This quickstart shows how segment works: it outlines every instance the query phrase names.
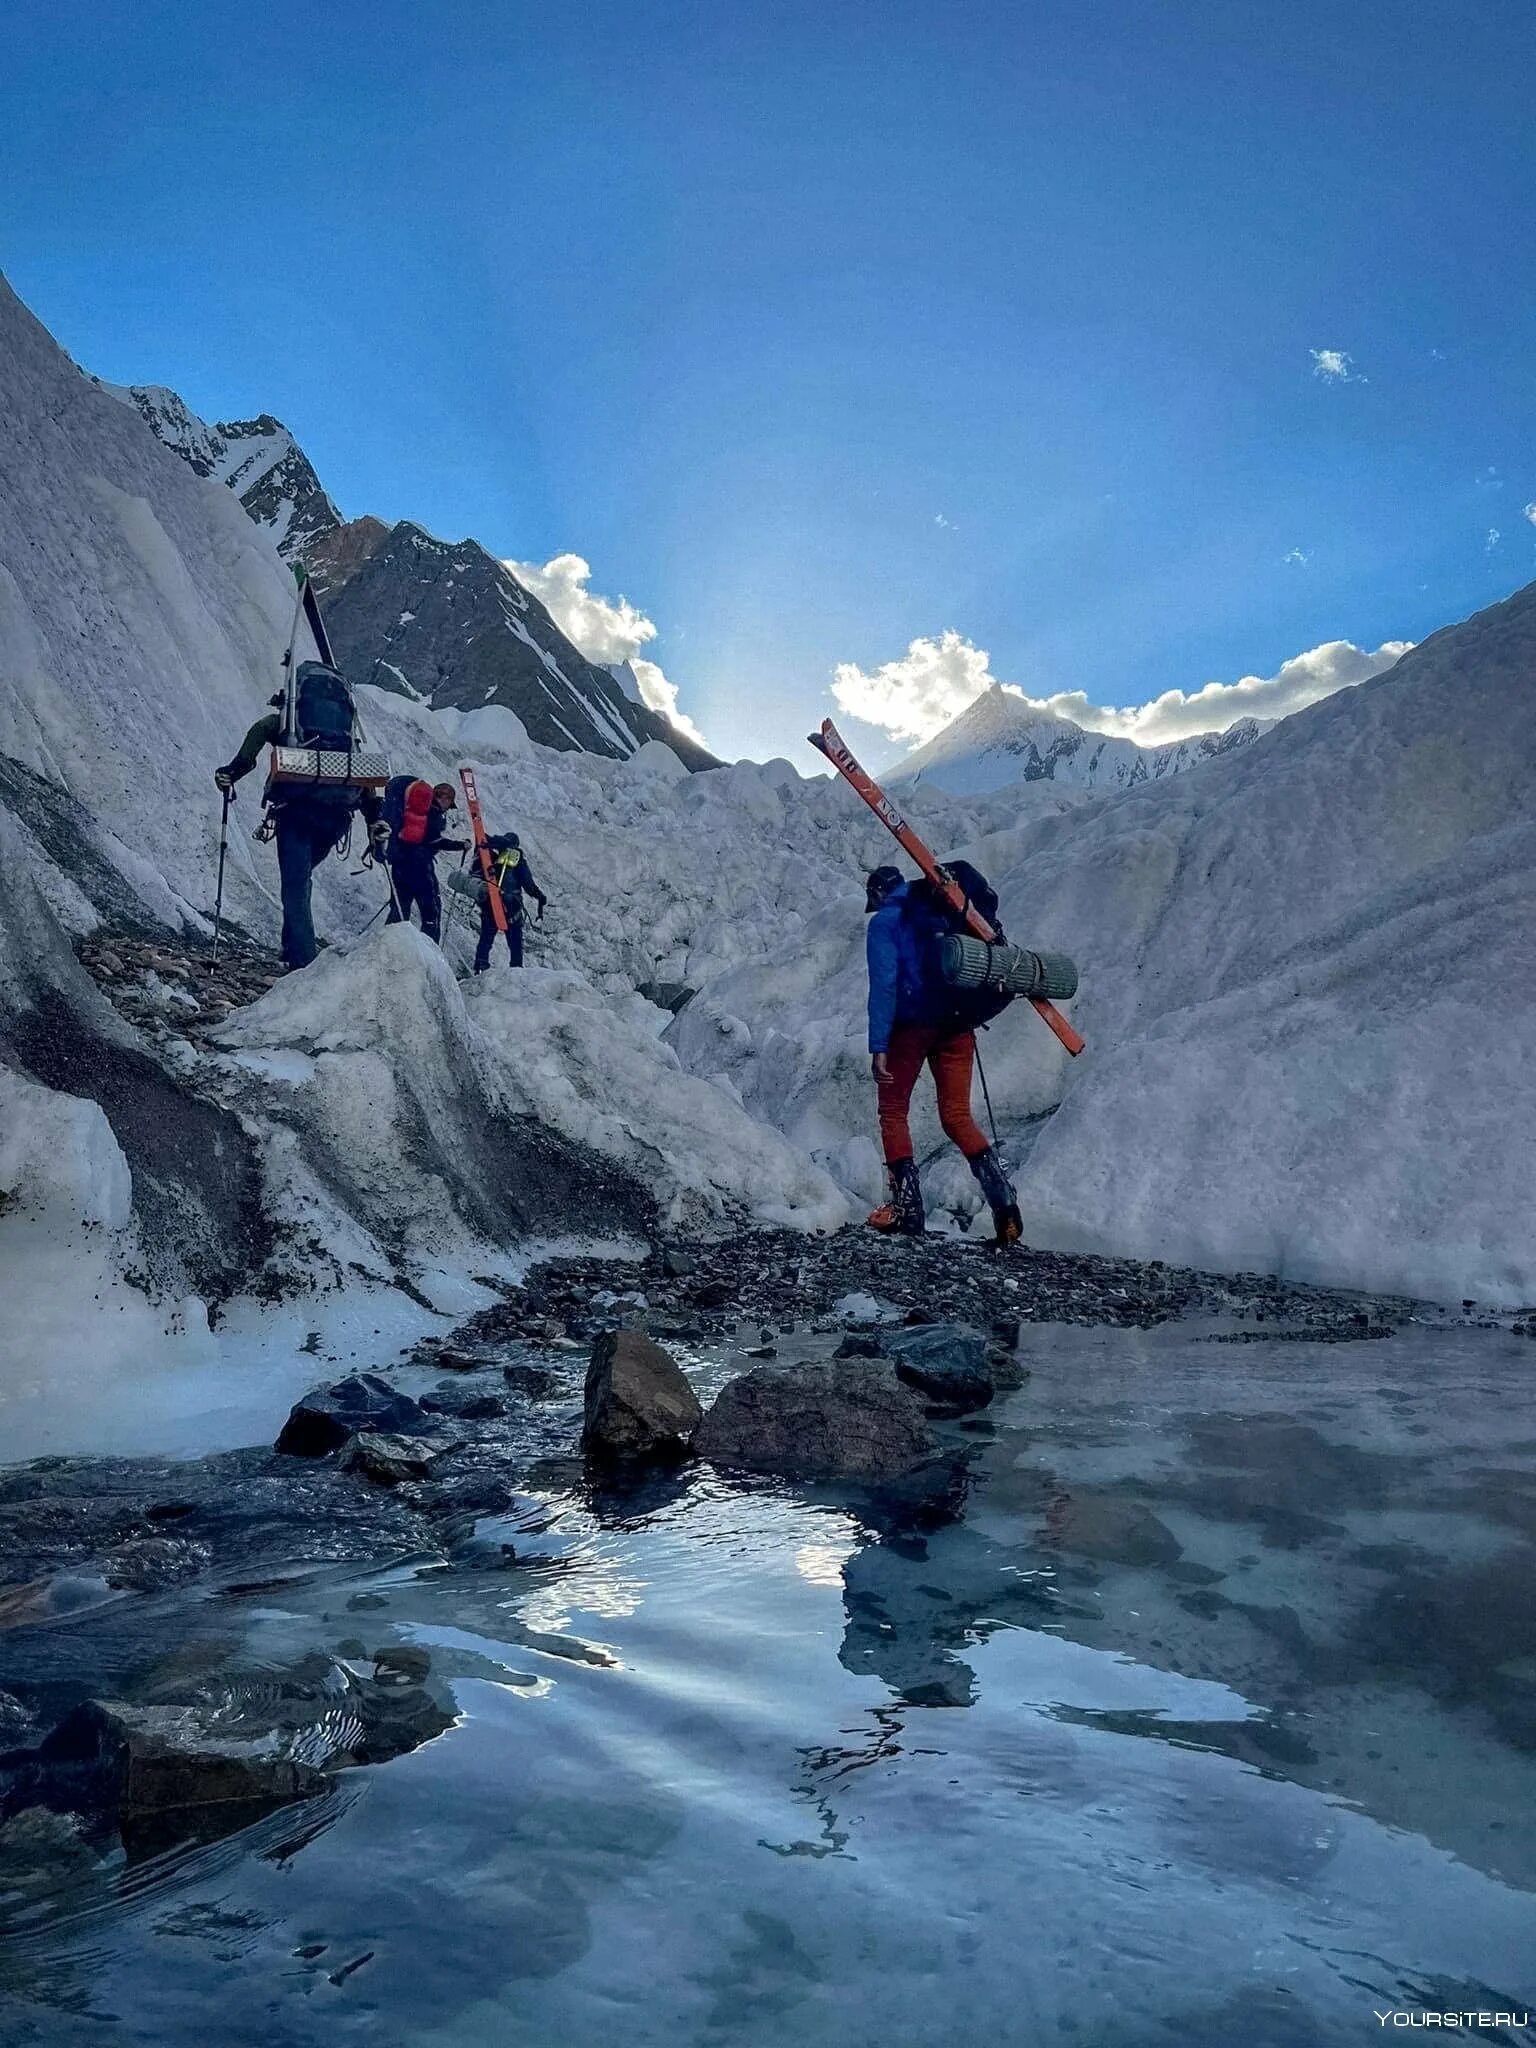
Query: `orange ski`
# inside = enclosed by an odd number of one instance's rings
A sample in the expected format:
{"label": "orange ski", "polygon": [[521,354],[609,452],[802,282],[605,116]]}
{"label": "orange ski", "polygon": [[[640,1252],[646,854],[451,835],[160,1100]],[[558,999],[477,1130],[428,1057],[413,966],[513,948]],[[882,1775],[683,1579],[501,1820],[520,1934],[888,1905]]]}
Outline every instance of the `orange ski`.
{"label": "orange ski", "polygon": [[486,884],[495,925],[498,932],[505,935],[508,928],[506,912],[500,889],[494,875],[491,856],[479,801],[474,771],[467,765],[461,767],[460,774],[472,827],[474,843],[482,874]]}
{"label": "orange ski", "polygon": [[[809,736],[809,743],[825,756],[898,841],[929,881],[939,888],[976,937],[991,944],[998,938],[994,929],[967,899],[959,884],[943,869],[923,840],[910,827],[883,790],[856,761],[830,719],[824,720],[820,732]],[[1029,997],[1028,1000],[1067,1051],[1074,1057],[1084,1051],[1086,1041],[1054,1006],[1045,998]]]}

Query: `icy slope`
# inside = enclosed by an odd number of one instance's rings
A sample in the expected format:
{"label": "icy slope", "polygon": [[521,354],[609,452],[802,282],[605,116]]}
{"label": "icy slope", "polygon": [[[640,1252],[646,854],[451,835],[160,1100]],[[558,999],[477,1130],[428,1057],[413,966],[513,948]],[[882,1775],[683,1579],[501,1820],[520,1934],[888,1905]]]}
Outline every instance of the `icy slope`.
{"label": "icy slope", "polygon": [[1536,857],[1536,586],[1427,641],[1390,673],[1288,719],[1246,754],[1084,815],[1068,849],[1026,833],[1006,886],[1086,960],[1080,1019],[1096,1045],[1033,1153],[1027,1178],[1036,1229],[1165,1256],[1185,1255],[1477,1299],[1536,1299]]}
{"label": "icy slope", "polygon": [[669,1224],[704,1224],[731,1215],[806,1228],[836,1228],[847,1206],[829,1179],[775,1132],[754,1124],[728,1092],[681,1071],[676,1055],[660,1041],[666,1014],[634,993],[603,995],[578,973],[500,967],[461,990],[441,952],[413,929],[385,927],[346,955],[330,954],[233,1017],[214,1040],[245,1060],[253,1109],[291,1129],[311,1171],[379,1241],[419,1261],[450,1259],[468,1223],[486,1240],[525,1238],[580,1217],[595,1232],[644,1228],[653,1214]]}
{"label": "icy slope", "polygon": [[[156,915],[196,912],[210,904],[217,830],[208,777],[275,689],[292,606],[291,585],[274,551],[222,484],[201,479],[157,442],[134,411],[85,379],[0,281],[0,410],[7,422],[0,469],[0,752],[78,800],[126,851],[120,866]],[[270,891],[257,880],[246,833],[236,834],[230,895],[237,912],[257,916]]]}
{"label": "icy slope", "polygon": [[936,789],[958,796],[991,792],[1015,782],[1049,779],[1062,784],[1097,790],[1127,788],[1173,775],[1251,744],[1274,722],[1243,717],[1227,729],[1153,747],[1086,730],[1067,718],[1042,710],[1001,684],[994,684],[931,740],[906,757],[890,778],[893,787]]}

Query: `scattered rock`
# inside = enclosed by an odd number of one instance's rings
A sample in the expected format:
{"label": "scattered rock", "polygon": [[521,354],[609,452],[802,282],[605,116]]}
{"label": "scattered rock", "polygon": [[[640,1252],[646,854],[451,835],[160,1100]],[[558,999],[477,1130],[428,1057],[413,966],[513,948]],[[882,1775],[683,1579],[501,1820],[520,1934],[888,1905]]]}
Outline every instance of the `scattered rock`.
{"label": "scattered rock", "polygon": [[340,1460],[342,1470],[358,1473],[377,1484],[391,1486],[410,1480],[429,1478],[437,1462],[449,1447],[443,1443],[412,1436],[361,1431],[350,1440]]}
{"label": "scattered rock", "polygon": [[771,1343],[763,1343],[748,1350],[745,1355],[757,1359],[771,1359],[778,1355],[777,1346]]}
{"label": "scattered rock", "polygon": [[438,1350],[434,1362],[437,1366],[446,1371],[461,1372],[465,1373],[478,1370],[483,1363],[481,1359],[463,1351],[444,1347]]}
{"label": "scattered rock", "polygon": [[340,1447],[361,1431],[396,1433],[422,1427],[426,1419],[419,1404],[373,1374],[358,1374],[327,1387],[313,1389],[294,1406],[274,1447],[280,1452],[303,1457],[320,1457]]}
{"label": "scattered rock", "polygon": [[1009,1391],[1022,1387],[1027,1381],[1028,1371],[1013,1349],[997,1342],[988,1342],[986,1353],[986,1368],[996,1388],[1000,1391]]}
{"label": "scattered rock", "polygon": [[663,1249],[660,1258],[661,1271],[668,1278],[682,1278],[690,1276],[697,1271],[697,1261],[688,1253],[680,1248],[670,1246]]}
{"label": "scattered rock", "polygon": [[733,1291],[729,1282],[717,1279],[698,1282],[691,1290],[691,1298],[699,1307],[708,1308],[724,1307],[731,1301]]}
{"label": "scattered rock", "polygon": [[682,1455],[700,1422],[701,1408],[689,1383],[669,1354],[644,1334],[630,1329],[600,1335],[594,1344],[585,1387],[585,1420],[583,1443],[589,1452],[621,1458]]}
{"label": "scattered rock", "polygon": [[887,1355],[885,1345],[879,1337],[860,1333],[850,1333],[841,1340],[834,1354],[835,1359],[862,1358],[879,1358]]}
{"label": "scattered rock", "polygon": [[210,1553],[206,1546],[167,1536],[134,1537],[110,1550],[104,1561],[104,1575],[108,1586],[117,1591],[152,1592],[186,1581],[201,1572],[209,1563]]}
{"label": "scattered rock", "polygon": [[519,1501],[518,1491],[508,1479],[496,1471],[480,1470],[433,1482],[422,1490],[418,1500],[422,1511],[436,1521],[447,1517],[465,1517],[472,1521],[482,1516],[499,1516],[508,1513]]}
{"label": "scattered rock", "polygon": [[559,1382],[556,1374],[547,1368],[526,1364],[510,1364],[503,1367],[503,1377],[508,1386],[516,1393],[531,1401],[541,1401],[551,1398],[558,1390]]}
{"label": "scattered rock", "polygon": [[510,1404],[504,1396],[491,1391],[459,1386],[450,1382],[434,1388],[420,1398],[420,1407],[429,1414],[443,1415],[467,1421],[496,1419],[508,1414]]}
{"label": "scattered rock", "polygon": [[24,1737],[29,1734],[32,1726],[32,1716],[22,1703],[7,1692],[0,1690],[0,1752],[20,1745]]}
{"label": "scattered rock", "polygon": [[936,1452],[938,1443],[917,1396],[898,1382],[884,1361],[854,1359],[791,1367],[761,1366],[726,1385],[704,1418],[694,1444],[699,1454],[722,1466],[810,1479],[836,1477],[879,1479],[906,1473]]}

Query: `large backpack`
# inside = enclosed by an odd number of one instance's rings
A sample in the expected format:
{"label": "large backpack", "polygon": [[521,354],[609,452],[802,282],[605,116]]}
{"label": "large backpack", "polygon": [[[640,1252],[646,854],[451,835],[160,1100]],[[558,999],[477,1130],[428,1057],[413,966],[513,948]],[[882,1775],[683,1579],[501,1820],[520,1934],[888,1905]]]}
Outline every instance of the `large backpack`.
{"label": "large backpack", "polygon": [[[1012,993],[997,987],[969,988],[952,985],[941,960],[944,939],[968,930],[963,914],[955,910],[941,889],[925,879],[909,885],[903,913],[918,939],[925,986],[931,991],[934,1007],[942,1012],[942,1021],[957,1032],[978,1029],[991,1021],[1013,1001]],[[969,903],[992,927],[999,941],[1005,938],[998,917],[999,897],[982,872],[964,859],[946,862],[946,872],[962,887]]]}
{"label": "large backpack", "polygon": [[433,795],[432,784],[405,774],[391,777],[384,790],[382,815],[391,830],[390,846],[420,846],[426,838]]}
{"label": "large backpack", "polygon": [[295,693],[295,713],[298,743],[339,752],[353,748],[356,716],[354,702],[348,685],[336,670],[319,662],[311,661],[302,664],[297,673]]}

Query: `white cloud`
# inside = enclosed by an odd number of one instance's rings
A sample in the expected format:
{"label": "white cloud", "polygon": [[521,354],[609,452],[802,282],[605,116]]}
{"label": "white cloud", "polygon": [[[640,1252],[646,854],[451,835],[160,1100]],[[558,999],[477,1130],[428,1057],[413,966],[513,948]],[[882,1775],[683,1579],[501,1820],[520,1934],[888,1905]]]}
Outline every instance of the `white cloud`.
{"label": "white cloud", "polygon": [[592,571],[589,563],[576,553],[563,553],[541,565],[508,560],[506,565],[524,586],[545,604],[556,622],[588,660],[603,664],[624,662],[657,636],[657,627],[651,619],[621,596],[616,602],[597,595],[587,588]]}
{"label": "white cloud", "polygon": [[1281,559],[1282,565],[1288,565],[1305,566],[1311,561],[1311,552],[1303,550],[1299,547],[1292,547]]}
{"label": "white cloud", "polygon": [[1522,517],[1536,527],[1536,501],[1532,501],[1522,508]]}
{"label": "white cloud", "polygon": [[937,638],[914,638],[904,656],[868,673],[852,663],[841,663],[835,668],[832,691],[837,704],[851,716],[884,729],[892,739],[920,743],[938,732],[993,683],[988,654],[952,630]]}
{"label": "white cloud", "polygon": [[665,717],[681,731],[702,745],[709,745],[704,735],[693,721],[677,707],[677,687],[665,674],[659,665],[645,658],[632,657],[629,664],[635,678],[642,702]]}
{"label": "white cloud", "polygon": [[613,601],[590,591],[591,566],[585,558],[570,552],[555,556],[542,565],[509,560],[506,565],[526,589],[542,601],[562,631],[588,660],[601,665],[631,664],[641,702],[666,717],[683,732],[705,745],[702,733],[677,706],[677,688],[657,663],[639,656],[639,650],[657,637],[658,629],[653,620],[622,596]]}
{"label": "white cloud", "polygon": [[1313,374],[1327,382],[1350,382],[1363,383],[1369,380],[1355,369],[1352,354],[1345,350],[1328,348],[1314,349],[1310,351],[1313,361]]}
{"label": "white cloud", "polygon": [[1242,717],[1273,719],[1286,716],[1344,689],[1358,684],[1392,666],[1413,644],[1407,641],[1388,641],[1372,651],[1338,639],[1293,657],[1269,677],[1246,676],[1231,684],[1213,680],[1191,694],[1173,689],[1142,705],[1123,710],[1093,707],[1080,692],[1058,694],[1046,701],[1046,707],[1093,730],[1131,738],[1142,745],[1156,745],[1210,731],[1224,731]]}
{"label": "white cloud", "polygon": [[[1346,641],[1331,641],[1288,660],[1270,677],[1246,676],[1233,683],[1214,681],[1189,694],[1175,689],[1136,707],[1095,707],[1082,692],[1063,692],[1037,699],[1010,683],[1000,685],[1044,716],[1066,717],[1084,728],[1152,746],[1206,732],[1225,730],[1243,716],[1275,720],[1384,671],[1412,646],[1411,641],[1390,641],[1371,651]],[[834,671],[833,694],[843,711],[883,729],[894,740],[921,743],[937,733],[997,680],[991,673],[987,653],[950,630],[937,639],[914,639],[904,657],[869,673],[845,662]]]}
{"label": "white cloud", "polygon": [[1499,545],[1502,538],[1500,529],[1493,527],[1489,527],[1486,534],[1485,545],[1485,551],[1492,553]]}

